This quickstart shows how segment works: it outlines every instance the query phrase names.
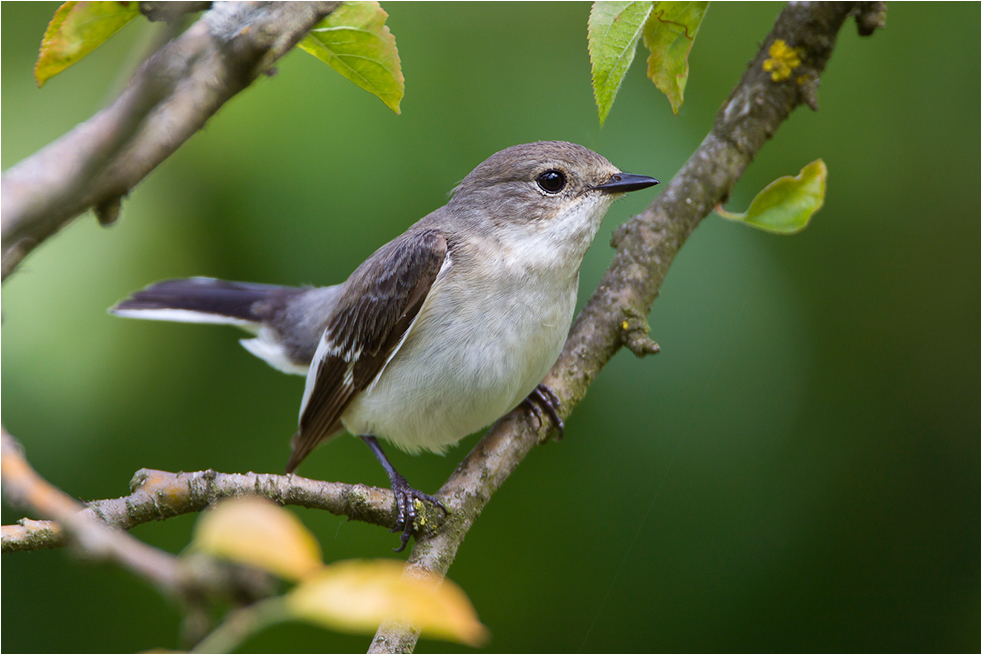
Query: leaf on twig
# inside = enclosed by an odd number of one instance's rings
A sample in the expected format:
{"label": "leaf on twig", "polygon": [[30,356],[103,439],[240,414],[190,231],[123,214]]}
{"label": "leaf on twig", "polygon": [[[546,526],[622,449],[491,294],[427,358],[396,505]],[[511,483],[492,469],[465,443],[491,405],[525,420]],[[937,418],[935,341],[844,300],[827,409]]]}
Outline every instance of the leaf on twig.
{"label": "leaf on twig", "polygon": [[296,580],[310,574],[323,566],[320,548],[314,537],[292,513],[270,501],[259,497],[242,497],[221,502],[201,517],[196,525],[192,547],[220,557],[265,570],[286,579]]}
{"label": "leaf on twig", "polygon": [[385,24],[388,14],[374,1],[362,2],[345,2],[312,29],[310,33],[297,46],[316,57],[362,88],[377,96],[396,114],[400,114],[400,102],[404,95],[405,84],[395,39]]}
{"label": "leaf on twig", "polygon": [[487,640],[487,629],[479,621],[472,605],[462,590],[450,580],[403,577],[403,563],[392,560],[359,561],[351,560],[325,567],[320,571],[299,583],[285,598],[288,610],[296,619],[303,619],[335,630],[374,633],[381,621],[392,620],[413,623],[429,636],[461,642],[473,646],[479,646]]}
{"label": "leaf on twig", "polygon": [[797,176],[787,176],[777,179],[762,190],[753,200],[747,212],[743,213],[730,213],[717,206],[716,212],[724,218],[743,222],[753,227],[778,234],[792,234],[803,230],[807,225],[812,215],[823,206],[826,188],[827,168],[823,160],[819,159],[805,166]]}
{"label": "leaf on twig", "polygon": [[56,11],[43,37],[37,62],[35,66],[35,77],[39,88],[53,76],[74,64],[91,52],[139,14],[138,2],[65,2]]}
{"label": "leaf on twig", "polygon": [[588,22],[588,48],[591,60],[593,85],[601,126],[605,121],[620,86],[635,55],[636,47],[644,26],[652,10],[653,2],[624,2],[602,1],[593,4]]}
{"label": "leaf on twig", "polygon": [[650,51],[647,75],[668,98],[675,114],[681,105],[688,75],[688,55],[708,6],[708,2],[657,2],[644,27],[643,36],[645,45]]}

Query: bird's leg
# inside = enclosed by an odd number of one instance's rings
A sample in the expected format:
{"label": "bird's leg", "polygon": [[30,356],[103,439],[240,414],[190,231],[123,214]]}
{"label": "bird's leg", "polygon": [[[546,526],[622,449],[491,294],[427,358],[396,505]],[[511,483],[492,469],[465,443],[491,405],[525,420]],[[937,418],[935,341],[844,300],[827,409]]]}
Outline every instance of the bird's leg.
{"label": "bird's leg", "polygon": [[541,425],[543,409],[547,413],[556,427],[558,435],[557,439],[562,439],[564,435],[564,424],[558,414],[558,409],[561,405],[560,401],[553,391],[544,383],[540,383],[529,395],[523,402],[535,416]]}
{"label": "bird's leg", "polygon": [[367,444],[387,472],[397,504],[397,518],[396,525],[390,532],[395,532],[402,529],[402,533],[400,537],[401,545],[393,551],[400,552],[404,550],[414,530],[417,516],[416,509],[414,504],[416,500],[426,501],[441,509],[445,515],[449,512],[441,501],[430,495],[424,493],[411,487],[405,478],[396,470],[388,459],[375,437],[362,435],[361,439]]}

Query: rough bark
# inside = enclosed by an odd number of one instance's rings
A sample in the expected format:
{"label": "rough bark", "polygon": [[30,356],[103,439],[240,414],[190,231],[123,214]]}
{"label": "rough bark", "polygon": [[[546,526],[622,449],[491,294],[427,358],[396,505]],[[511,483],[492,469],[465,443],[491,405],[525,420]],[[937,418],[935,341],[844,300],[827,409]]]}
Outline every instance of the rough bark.
{"label": "rough bark", "polygon": [[30,251],[83,212],[93,208],[101,222],[111,223],[118,214],[121,200],[147,175],[198,131],[229,99],[246,88],[276,60],[291,49],[315,24],[337,7],[339,2],[242,3],[218,3],[182,34],[159,49],[134,74],[123,93],[111,105],[48,146],[4,172],[0,180],[2,196],[2,277],[4,281]]}
{"label": "rough bark", "polygon": [[[658,351],[648,336],[647,315],[675,256],[702,218],[724,201],[753,157],[795,108],[803,104],[816,109],[819,81],[845,19],[855,14],[861,34],[867,35],[883,24],[883,3],[804,3],[788,4],[739,83],[723,105],[708,136],[648,209],[628,221],[614,234],[615,259],[573,326],[562,355],[545,381],[562,401],[561,416],[568,417],[608,360],[624,345],[639,356]],[[167,81],[131,136],[119,147],[119,120],[142,113],[142,104],[133,100],[135,83],[114,105],[3,176],[3,276],[8,275],[30,249],[88,207],[112,207],[141,179],[203,124],[212,113],[298,40],[334,3],[289,3],[297,5],[286,24],[272,20],[278,9],[262,5],[200,22],[146,63],[138,75],[163,74]],[[202,509],[219,497],[255,492],[283,503],[315,507],[389,527],[395,524],[392,492],[358,485],[317,482],[291,476],[219,474],[211,471],[178,475],[156,471],[140,471],[128,497],[91,503],[80,515],[126,529],[139,523]],[[464,459],[438,493],[450,512],[445,521],[433,520],[417,538],[407,566],[407,575],[417,571],[446,575],[466,534],[486,504],[533,447],[546,439],[551,428],[520,408],[500,420]],[[38,215],[37,194],[48,187],[60,157],[78,157],[84,152],[108,162],[82,183],[69,179],[68,183],[84,190]],[[4,526],[3,551],[60,546],[72,520],[64,514],[47,514],[62,524],[27,520],[19,526]],[[386,623],[377,632],[370,652],[412,652],[419,634],[413,626]],[[775,79],[764,65],[773,42],[781,40],[801,54],[801,62],[786,79]],[[265,25],[263,39],[242,39],[245,26]],[[9,495],[11,487],[5,467],[4,490]]]}

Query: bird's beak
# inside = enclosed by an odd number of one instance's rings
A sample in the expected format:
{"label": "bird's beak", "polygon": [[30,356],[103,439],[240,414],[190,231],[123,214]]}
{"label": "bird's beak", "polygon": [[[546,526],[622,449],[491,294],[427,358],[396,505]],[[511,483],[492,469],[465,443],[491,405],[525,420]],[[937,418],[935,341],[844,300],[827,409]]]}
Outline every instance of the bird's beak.
{"label": "bird's beak", "polygon": [[616,193],[626,192],[638,190],[650,187],[659,184],[658,180],[651,177],[621,172],[611,176],[608,181],[592,188],[607,192]]}

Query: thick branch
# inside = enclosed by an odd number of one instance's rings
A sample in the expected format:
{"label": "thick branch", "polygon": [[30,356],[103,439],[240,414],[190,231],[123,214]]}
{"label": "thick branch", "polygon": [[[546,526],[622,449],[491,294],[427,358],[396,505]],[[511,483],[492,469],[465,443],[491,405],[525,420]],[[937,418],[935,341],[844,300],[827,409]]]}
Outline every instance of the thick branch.
{"label": "thick branch", "polygon": [[[711,133],[649,208],[620,227],[611,243],[618,249],[614,261],[573,327],[564,351],[546,382],[563,402],[562,415],[566,417],[613,354],[625,343],[637,354],[654,351],[655,345],[647,340],[644,321],[675,255],[704,216],[727,197],[748,163],[794,108],[803,103],[815,108],[818,81],[834,46],[838,30],[851,11],[859,14],[865,32],[883,18],[879,3],[798,3],[786,7],[757,57],[718,114]],[[111,164],[92,185],[104,195],[89,196],[47,228],[11,221],[10,235],[22,234],[8,242],[8,181],[33,180],[29,174],[22,178],[9,171],[3,180],[4,276],[32,246],[89,206],[119,198],[197,129],[231,94],[248,84],[261,69],[285,50],[268,43],[244,58],[231,57],[239,65],[250,60],[245,69],[230,67],[208,85],[196,76],[202,61],[184,61],[185,76],[198,82],[185,89],[180,73],[172,93],[153,110],[133,141],[113,159],[129,165]],[[72,521],[92,513],[122,527],[199,509],[221,496],[256,491],[285,503],[294,502],[389,526],[393,525],[391,493],[360,486],[334,485],[292,477],[203,473],[177,475],[145,471],[130,497],[96,503],[86,512],[59,515],[67,532]],[[517,410],[497,423],[458,467],[439,494],[452,513],[441,527],[419,534],[407,568],[445,575],[464,537],[490,498],[535,445],[545,440],[549,429]],[[230,44],[244,24],[230,18],[231,31],[196,25],[174,43],[188,39],[205,60],[223,55],[212,52],[214,39]],[[411,626],[382,625],[372,645],[372,652],[412,652],[419,634]],[[803,62],[787,79],[775,81],[762,65],[777,38],[799,52]],[[178,124],[178,139],[168,141],[164,119]],[[40,534],[52,526],[31,524],[21,527]],[[156,150],[148,157],[141,147]],[[293,37],[280,40],[292,46]],[[4,550],[9,536],[5,527]],[[46,540],[59,538],[52,532]]]}
{"label": "thick branch", "polygon": [[114,103],[55,142],[7,170],[0,179],[2,198],[2,276],[4,280],[30,251],[78,215],[91,208],[110,219],[114,217],[121,198],[205,124],[219,108],[295,45],[313,26],[341,3],[335,2],[245,3],[219,3],[185,32],[159,50],[135,72],[127,88]]}
{"label": "thick branch", "polygon": [[[178,474],[141,468],[130,483],[131,494],[120,498],[94,501],[84,505],[74,504],[80,514],[118,529],[128,530],[137,525],[183,514],[199,512],[220,499],[248,494],[260,495],[280,504],[325,510],[333,514],[389,528],[395,527],[395,500],[392,491],[358,484],[354,485],[313,480],[293,475],[249,474],[228,474],[211,471]],[[2,553],[65,546],[64,536],[56,522],[24,519],[17,525],[2,526]],[[426,522],[431,531],[440,525],[441,512],[433,511]]]}
{"label": "thick branch", "polygon": [[[562,400],[564,417],[582,398],[602,367],[625,342],[626,331],[635,331],[630,317],[647,316],[670,265],[686,239],[708,213],[728,196],[748,163],[794,108],[803,103],[813,106],[819,78],[832,52],[838,30],[855,7],[853,3],[794,3],[785,8],[757,56],[717,115],[712,132],[647,210],[627,222],[616,232],[612,244],[618,249],[613,262],[574,325],[560,359],[545,381]],[[547,426],[532,427],[518,410],[497,423],[461,464],[439,493],[452,514],[440,532],[419,536],[407,565],[408,572],[421,570],[444,576],[468,530],[491,496],[528,453],[548,432]],[[775,82],[762,66],[771,44],[780,38],[793,48],[801,48],[803,63],[787,80]],[[419,633],[414,627],[401,624],[382,624],[368,652],[413,652]]]}

